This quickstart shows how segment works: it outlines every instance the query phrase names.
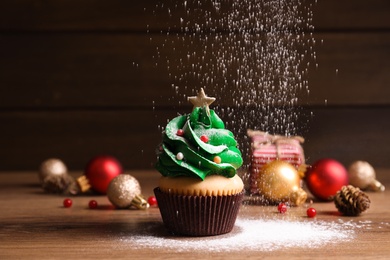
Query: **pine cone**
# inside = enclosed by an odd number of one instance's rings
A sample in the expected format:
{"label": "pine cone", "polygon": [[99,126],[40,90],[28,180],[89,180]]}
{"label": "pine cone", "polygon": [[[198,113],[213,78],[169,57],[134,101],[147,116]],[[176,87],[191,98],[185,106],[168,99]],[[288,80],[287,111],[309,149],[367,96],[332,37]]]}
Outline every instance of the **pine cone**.
{"label": "pine cone", "polygon": [[44,179],[42,183],[42,187],[45,191],[49,193],[68,194],[76,194],[76,190],[77,186],[75,182],[74,178],[67,174],[64,174],[60,175],[49,175]]}
{"label": "pine cone", "polygon": [[368,196],[364,192],[357,188],[351,185],[343,186],[337,193],[334,197],[334,202],[339,212],[347,216],[356,216],[368,209],[370,206],[370,200]]}

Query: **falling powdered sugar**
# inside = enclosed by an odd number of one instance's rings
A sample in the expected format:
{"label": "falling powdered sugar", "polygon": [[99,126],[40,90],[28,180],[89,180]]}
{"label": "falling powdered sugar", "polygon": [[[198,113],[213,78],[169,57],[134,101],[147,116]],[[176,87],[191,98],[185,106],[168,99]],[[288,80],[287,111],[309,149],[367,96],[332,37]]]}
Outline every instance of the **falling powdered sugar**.
{"label": "falling powdered sugar", "polygon": [[[186,1],[160,1],[150,10],[159,21],[167,21],[166,26],[160,24],[155,29],[147,27],[152,41],[156,45],[156,54],[152,56],[156,61],[156,67],[167,72],[171,86],[172,98],[178,97],[178,101],[172,103],[180,105],[182,101],[193,95],[202,87],[208,95],[218,98],[213,108],[224,121],[227,128],[236,135],[241,152],[248,156],[251,150],[247,137],[247,129],[253,129],[286,136],[304,135],[311,116],[303,107],[309,96],[309,70],[316,61],[313,19],[313,7],[316,1],[296,0],[188,0]],[[246,168],[250,165],[245,163],[242,168]]]}
{"label": "falling powdered sugar", "polygon": [[237,219],[235,228],[231,233],[219,236],[207,237],[179,237],[168,235],[158,235],[154,233],[150,229],[143,234],[135,235],[128,237],[122,237],[121,242],[128,244],[129,242],[135,247],[141,249],[157,249],[171,250],[177,252],[197,251],[208,252],[231,252],[240,250],[255,251],[272,251],[291,248],[315,248],[324,246],[328,244],[346,242],[352,239],[356,235],[352,227],[354,223],[347,225],[344,223],[316,221],[296,221],[274,220],[242,219]]}

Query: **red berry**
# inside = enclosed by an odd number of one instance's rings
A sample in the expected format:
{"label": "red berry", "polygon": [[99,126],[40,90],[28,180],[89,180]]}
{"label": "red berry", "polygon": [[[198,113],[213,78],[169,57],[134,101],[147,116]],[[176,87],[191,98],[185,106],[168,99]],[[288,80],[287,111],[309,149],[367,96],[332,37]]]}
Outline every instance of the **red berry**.
{"label": "red berry", "polygon": [[202,142],[203,141],[205,143],[207,143],[209,140],[208,136],[204,135],[203,134],[200,138]]}
{"label": "red berry", "polygon": [[90,200],[88,206],[89,204],[89,208],[92,209],[96,209],[98,205],[97,201],[95,200]]}
{"label": "red berry", "polygon": [[287,205],[283,203],[280,203],[278,206],[278,211],[281,213],[286,213],[287,211]]}
{"label": "red berry", "polygon": [[310,218],[314,218],[316,215],[316,210],[313,208],[308,208],[307,211],[307,216]]}
{"label": "red berry", "polygon": [[66,198],[65,200],[64,198],[63,205],[65,208],[68,208],[72,206],[72,200],[68,198]]}
{"label": "red berry", "polygon": [[184,134],[184,131],[182,129],[178,129],[176,135],[181,136],[185,135]]}
{"label": "red berry", "polygon": [[154,196],[150,196],[148,199],[148,202],[150,206],[157,206],[157,201],[155,197]]}

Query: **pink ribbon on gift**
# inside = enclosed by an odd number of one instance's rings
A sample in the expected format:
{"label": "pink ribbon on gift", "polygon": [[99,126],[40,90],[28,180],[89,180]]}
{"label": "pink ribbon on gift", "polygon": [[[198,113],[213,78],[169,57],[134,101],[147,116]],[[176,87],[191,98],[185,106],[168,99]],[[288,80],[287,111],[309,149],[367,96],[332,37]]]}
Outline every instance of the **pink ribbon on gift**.
{"label": "pink ribbon on gift", "polygon": [[269,146],[275,145],[276,149],[276,155],[278,160],[282,157],[281,155],[282,147],[285,145],[289,145],[299,150],[301,162],[305,161],[304,157],[304,153],[300,143],[304,143],[304,138],[300,136],[290,136],[272,135],[266,132],[255,130],[250,130],[250,128],[247,132],[248,136],[252,139],[251,145],[253,150],[260,149]]}

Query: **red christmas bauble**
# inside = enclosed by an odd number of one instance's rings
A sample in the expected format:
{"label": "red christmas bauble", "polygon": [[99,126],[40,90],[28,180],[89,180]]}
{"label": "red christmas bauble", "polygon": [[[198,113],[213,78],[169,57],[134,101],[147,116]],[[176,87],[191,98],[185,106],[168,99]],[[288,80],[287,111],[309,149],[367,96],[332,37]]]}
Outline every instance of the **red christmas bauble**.
{"label": "red christmas bauble", "polygon": [[308,170],[305,174],[305,178],[306,184],[310,192],[317,198],[323,200],[329,200],[331,196],[335,195],[344,185],[348,185],[348,173],[345,167],[339,162],[333,159],[326,158],[318,161],[313,164]]}
{"label": "red christmas bauble", "polygon": [[93,190],[94,190],[102,194],[106,194],[109,185],[112,179],[113,179],[124,171],[119,161],[115,158],[111,156],[97,156],[90,161],[87,165],[85,170],[85,174]]}

